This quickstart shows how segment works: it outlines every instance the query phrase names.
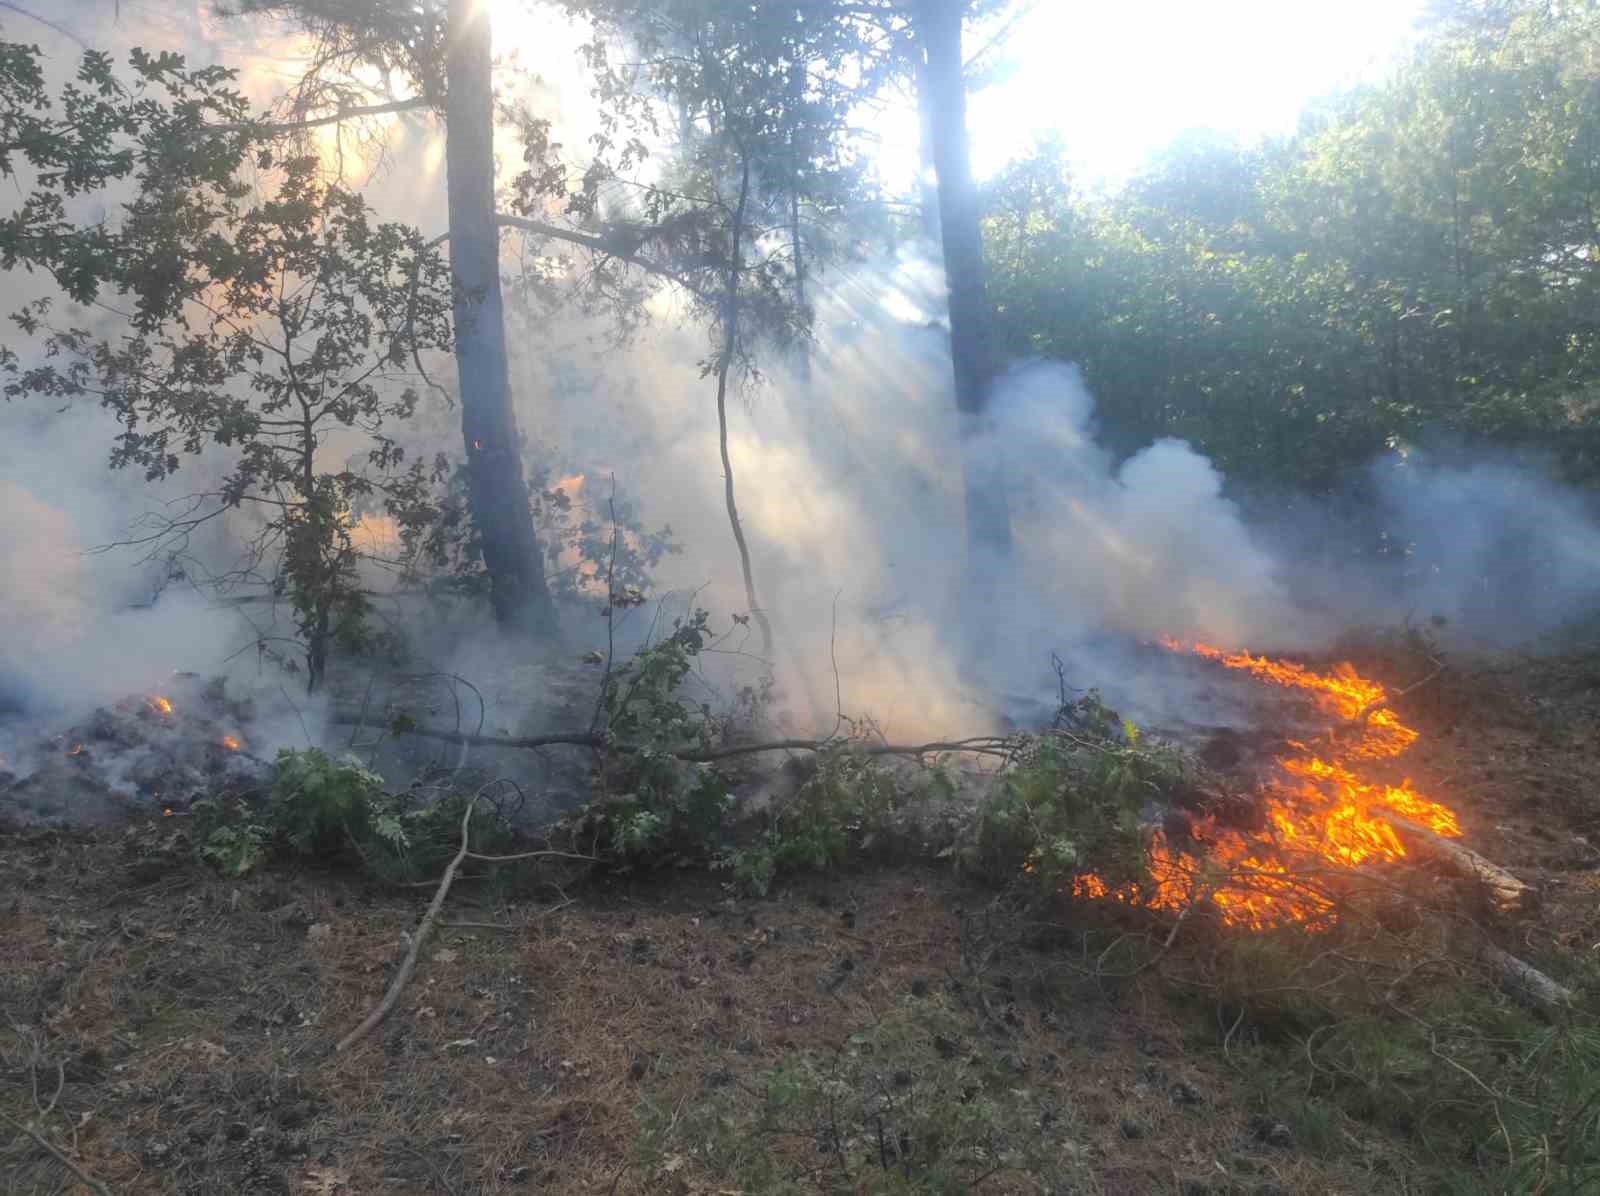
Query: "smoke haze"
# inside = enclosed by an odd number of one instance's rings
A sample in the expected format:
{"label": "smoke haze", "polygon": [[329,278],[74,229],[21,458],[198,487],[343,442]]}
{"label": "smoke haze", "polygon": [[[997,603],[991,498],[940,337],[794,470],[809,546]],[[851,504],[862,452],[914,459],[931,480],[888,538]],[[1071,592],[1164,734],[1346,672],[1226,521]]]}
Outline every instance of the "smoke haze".
{"label": "smoke haze", "polygon": [[[1265,650],[1322,648],[1350,623],[1439,614],[1487,640],[1526,639],[1582,612],[1600,589],[1600,528],[1584,498],[1511,465],[1434,466],[1421,461],[1382,473],[1380,521],[1424,563],[1398,585],[1392,572],[1330,549],[1336,522],[1311,520],[1292,535],[1271,520],[1248,523],[1210,462],[1181,441],[1163,440],[1118,463],[1095,442],[1093,401],[1072,368],[1033,363],[999,381],[987,433],[1011,483],[1016,556],[985,610],[959,610],[964,545],[961,459],[944,333],[936,324],[940,278],[922,249],[830,278],[819,307],[819,344],[807,383],[781,367],[731,405],[731,453],[759,591],[777,626],[780,677],[792,722],[827,732],[837,712],[872,717],[890,738],[979,733],[999,726],[1011,699],[1046,702],[1056,691],[1049,653],[1060,653],[1076,686],[1102,685],[1146,710],[1176,715],[1193,695],[1166,679],[1139,685],[1136,642],[1170,634]],[[0,681],[32,703],[89,704],[147,688],[174,669],[214,673],[263,629],[176,586],[153,607],[138,610],[162,580],[127,552],[87,557],[84,550],[125,537],[130,514],[162,498],[135,476],[107,474],[110,419],[78,408],[58,415],[22,400],[0,408]],[[666,558],[657,574],[668,617],[698,601],[723,631],[747,608],[723,502],[713,392],[698,365],[708,352],[703,330],[660,324],[619,352],[601,322],[570,311],[528,320],[512,378],[529,441],[586,476],[579,498],[602,521],[610,474],[650,527],[670,525],[686,552]],[[435,147],[415,130],[395,144],[415,170],[375,175],[366,193],[383,216],[443,224],[437,195],[418,198]],[[431,662],[495,689],[486,675],[506,666],[508,645],[474,620],[417,635]],[[736,633],[705,666],[720,693],[752,674],[757,639]],[[242,35],[185,19],[117,33],[123,44],[183,26],[198,61]],[[434,410],[414,433],[415,449],[460,453],[453,413]],[[284,66],[258,43],[246,90],[270,93]],[[603,621],[581,612],[567,618],[574,652],[603,638]],[[210,569],[227,569],[234,550],[222,527],[196,550]],[[634,612],[620,643],[631,648],[651,627],[650,610]],[[502,708],[490,716],[526,731],[526,711]],[[124,4],[133,18],[154,20],[157,8]]]}

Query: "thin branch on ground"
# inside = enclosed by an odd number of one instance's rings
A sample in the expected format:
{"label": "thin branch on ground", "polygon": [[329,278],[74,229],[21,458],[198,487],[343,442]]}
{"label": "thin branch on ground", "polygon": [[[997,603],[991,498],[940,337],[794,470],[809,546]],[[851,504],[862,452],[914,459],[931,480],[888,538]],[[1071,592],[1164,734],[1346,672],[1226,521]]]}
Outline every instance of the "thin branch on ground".
{"label": "thin branch on ground", "polygon": [[469,854],[469,823],[477,802],[475,796],[467,805],[462,817],[460,848],[446,869],[430,904],[413,936],[407,955],[383,999],[358,1026],[336,1044],[335,1052],[342,1053],[358,1043],[388,1016],[396,1004],[406,984],[415,970],[421,949],[436,921],[457,871]]}
{"label": "thin branch on ground", "polygon": [[31,1126],[15,1119],[7,1113],[0,1112],[0,1117],[30,1138],[70,1171],[82,1183],[100,1196],[111,1196],[111,1190],[100,1181],[96,1179]]}

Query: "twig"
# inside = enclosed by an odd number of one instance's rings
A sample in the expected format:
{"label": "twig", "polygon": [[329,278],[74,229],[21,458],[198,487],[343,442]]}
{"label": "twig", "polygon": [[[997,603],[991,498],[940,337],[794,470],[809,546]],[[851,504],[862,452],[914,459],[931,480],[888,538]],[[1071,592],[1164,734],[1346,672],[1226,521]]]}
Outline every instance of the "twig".
{"label": "twig", "polygon": [[0,1117],[29,1137],[70,1171],[84,1184],[100,1196],[111,1196],[110,1189],[96,1179],[29,1125],[19,1121],[6,1113],[0,1111]]}
{"label": "twig", "polygon": [[461,823],[461,845],[456,855],[447,867],[433,898],[414,935],[406,957],[383,999],[358,1026],[336,1044],[335,1051],[341,1053],[358,1043],[391,1012],[416,966],[420,951],[435,922],[458,869],[468,855],[468,837],[469,823],[477,801],[476,795],[466,806]]}
{"label": "twig", "polygon": [[842,688],[836,653],[837,611],[838,601],[843,589],[836,590],[833,600],[830,629],[830,659],[835,685],[836,713],[836,721],[829,738],[837,734],[844,721],[842,710]]}
{"label": "twig", "polygon": [[357,738],[365,724],[365,716],[370,704],[370,699],[378,676],[374,672],[369,678],[362,704],[361,710],[350,736],[349,747],[354,750]]}
{"label": "twig", "polygon": [[281,695],[295,713],[307,742],[308,746],[315,746],[315,742],[310,733],[301,710],[294,702],[283,685],[279,683],[278,688]]}
{"label": "twig", "polygon": [[1350,722],[1364,727],[1371,714],[1381,709],[1388,708],[1395,699],[1402,698],[1434,680],[1444,672],[1444,664],[1437,664],[1434,670],[1422,679],[1393,693],[1388,693],[1363,707]]}
{"label": "twig", "polygon": [[619,544],[619,528],[616,520],[615,505],[616,480],[614,472],[611,476],[611,493],[608,503],[612,527],[612,541],[607,573],[607,591],[605,613],[607,628],[607,649],[601,681],[589,730],[590,734],[598,734],[602,717],[605,712],[610,689],[615,651],[616,595],[614,580],[614,573]]}

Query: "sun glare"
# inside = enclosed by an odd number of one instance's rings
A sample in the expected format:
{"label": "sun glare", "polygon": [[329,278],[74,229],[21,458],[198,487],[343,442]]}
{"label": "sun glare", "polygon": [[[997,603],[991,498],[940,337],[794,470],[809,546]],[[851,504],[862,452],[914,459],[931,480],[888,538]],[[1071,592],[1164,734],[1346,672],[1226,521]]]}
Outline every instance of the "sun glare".
{"label": "sun glare", "polygon": [[[1368,76],[1403,48],[1423,0],[1380,0],[1287,4],[1279,0],[1222,0],[1202,5],[1163,0],[1123,5],[1070,5],[1047,2],[1035,4],[983,60],[995,68],[993,84],[973,90],[968,103],[975,174],[985,178],[1028,150],[1041,135],[1056,134],[1088,178],[1118,181],[1187,129],[1208,128],[1246,140],[1292,130],[1304,106],[1328,92]],[[919,160],[917,114],[907,105],[874,123],[883,136],[881,168],[891,182],[914,180]],[[992,31],[977,30],[969,37],[968,56],[979,53]]]}

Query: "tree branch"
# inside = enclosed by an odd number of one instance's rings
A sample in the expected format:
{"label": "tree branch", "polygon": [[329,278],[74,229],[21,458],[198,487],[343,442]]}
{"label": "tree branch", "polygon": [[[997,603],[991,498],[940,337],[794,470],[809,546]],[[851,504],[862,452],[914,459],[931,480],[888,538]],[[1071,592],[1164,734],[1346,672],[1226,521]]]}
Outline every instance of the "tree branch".
{"label": "tree branch", "polygon": [[100,1196],[111,1196],[110,1190],[101,1182],[96,1179],[29,1125],[15,1119],[8,1114],[0,1112],[0,1117],[29,1137],[75,1175],[85,1186]]}
{"label": "tree branch", "polygon": [[433,898],[414,935],[407,955],[383,999],[358,1026],[336,1044],[335,1051],[341,1053],[356,1045],[391,1012],[416,966],[420,951],[437,918],[458,869],[469,854],[468,827],[477,800],[476,795],[467,805],[461,824],[461,842],[459,850],[446,869]]}
{"label": "tree branch", "polygon": [[356,107],[342,107],[331,115],[275,124],[239,123],[204,125],[200,132],[258,132],[267,136],[282,136],[336,124],[349,120],[415,111],[428,107],[429,103],[424,97],[412,97],[407,99],[376,105]]}
{"label": "tree branch", "polygon": [[[534,750],[555,746],[569,746],[611,751],[621,754],[636,754],[647,750],[660,750],[674,758],[689,763],[711,763],[727,759],[779,751],[823,751],[843,745],[846,741],[836,738],[812,739],[787,739],[709,749],[689,746],[667,749],[654,749],[639,745],[608,742],[604,735],[574,732],[527,737],[504,737],[474,735],[417,725],[395,733],[479,746]],[[975,736],[961,739],[910,745],[884,743],[859,745],[850,749],[869,756],[897,755],[916,758],[939,753],[964,753],[1005,757],[1014,743],[1004,736]],[[336,710],[331,717],[332,725],[354,725],[360,715],[353,711]]]}
{"label": "tree branch", "polygon": [[509,214],[497,213],[495,218],[498,225],[560,240],[618,260],[677,285],[707,304],[715,304],[717,299],[672,268],[624,250],[603,238],[554,225]]}

